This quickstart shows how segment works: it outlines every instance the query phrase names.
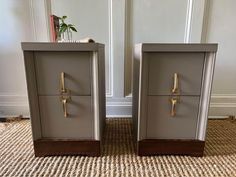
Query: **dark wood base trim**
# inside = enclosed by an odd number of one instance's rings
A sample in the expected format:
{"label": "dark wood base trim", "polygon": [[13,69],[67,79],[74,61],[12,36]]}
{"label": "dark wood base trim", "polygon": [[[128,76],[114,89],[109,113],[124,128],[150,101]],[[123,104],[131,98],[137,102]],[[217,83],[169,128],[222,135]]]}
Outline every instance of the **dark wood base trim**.
{"label": "dark wood base trim", "polygon": [[137,154],[141,156],[160,155],[182,155],[199,156],[197,157],[203,156],[204,151],[205,141],[193,140],[171,140],[151,139],[146,139],[144,140],[138,141],[137,146]]}
{"label": "dark wood base trim", "polygon": [[77,155],[96,156],[100,156],[100,141],[92,140],[81,140],[77,141],[73,140],[55,140],[41,139],[39,140],[35,140],[34,143],[34,148],[35,156],[38,157],[46,156],[61,155]]}

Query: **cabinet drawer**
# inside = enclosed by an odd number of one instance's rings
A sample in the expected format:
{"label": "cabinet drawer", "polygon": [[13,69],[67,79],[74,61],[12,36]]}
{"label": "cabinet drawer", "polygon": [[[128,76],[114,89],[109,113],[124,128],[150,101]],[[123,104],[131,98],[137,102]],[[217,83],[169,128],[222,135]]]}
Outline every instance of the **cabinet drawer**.
{"label": "cabinet drawer", "polygon": [[181,96],[177,102],[175,112],[176,110],[176,116],[171,116],[172,103],[171,102],[171,96],[148,96],[147,121],[147,138],[162,139],[195,139],[198,117],[198,113],[199,101],[200,97],[196,96]]}
{"label": "cabinet drawer", "polygon": [[36,58],[35,62],[38,92],[39,95],[58,95],[60,92],[61,73],[63,72],[65,73],[64,78],[65,88],[70,90],[72,95],[91,95],[91,62],[92,52],[35,52],[35,58]]}
{"label": "cabinet drawer", "polygon": [[68,117],[64,117],[63,105],[61,101],[59,96],[39,96],[39,100],[40,112],[41,121],[42,137],[45,138],[71,139],[94,139],[94,122],[92,113],[91,108],[91,96],[72,96],[70,101],[66,105],[67,110],[68,114]]}
{"label": "cabinet drawer", "polygon": [[149,78],[148,83],[148,95],[170,95],[172,90],[174,86],[174,74],[177,73],[178,75],[178,80],[179,94],[184,95],[200,95],[201,87],[201,82],[203,71],[205,53],[183,53],[179,52],[179,53],[174,52],[172,53],[148,53],[148,72]]}

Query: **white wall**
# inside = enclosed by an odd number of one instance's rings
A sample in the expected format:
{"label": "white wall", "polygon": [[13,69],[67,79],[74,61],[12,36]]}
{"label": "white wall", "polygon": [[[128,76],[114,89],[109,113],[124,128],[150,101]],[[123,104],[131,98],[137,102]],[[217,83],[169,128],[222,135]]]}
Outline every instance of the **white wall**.
{"label": "white wall", "polygon": [[109,67],[111,63],[109,59],[110,46],[109,43],[109,5],[108,0],[101,0],[97,1],[91,0],[70,0],[69,4],[68,1],[64,0],[52,0],[52,6],[51,4],[53,14],[61,17],[64,15],[68,16],[65,22],[74,24],[78,31],[77,33],[73,32],[72,37],[75,41],[87,37],[89,37],[101,43],[106,43],[105,49],[106,53],[106,62],[105,62],[107,70],[106,71],[106,86],[107,84],[106,91],[109,94],[111,90],[109,82],[110,75],[109,72]]}
{"label": "white wall", "polygon": [[32,24],[30,20],[31,13],[29,6],[29,1],[2,0],[1,0],[0,11],[1,12],[0,19],[1,24],[0,33],[0,97],[0,116],[3,117],[7,115],[27,114],[28,110],[26,85],[25,78],[23,60],[23,56],[21,50],[20,42],[23,40],[28,41],[32,39],[33,35]]}
{"label": "white wall", "polygon": [[214,42],[219,43],[219,47],[217,55],[214,82],[213,88],[213,92],[211,104],[211,115],[236,115],[236,68],[235,70],[236,62],[236,52],[235,54],[236,46],[236,0],[209,0],[206,17],[208,22],[206,26],[206,42]]}
{"label": "white wall", "polygon": [[16,116],[21,115],[28,116],[29,114],[26,81],[25,77],[23,56],[20,43],[23,41],[46,41],[49,35],[46,26],[46,16],[44,12],[44,1],[39,1],[23,0],[19,1],[13,0],[1,0],[0,11],[1,12],[0,19],[1,24],[0,33],[0,117],[12,116]]}
{"label": "white wall", "polygon": [[107,114],[110,116],[124,116],[131,115],[132,99],[131,91],[132,83],[131,75],[132,71],[132,62],[133,44],[143,42],[219,42],[219,50],[217,59],[210,113],[213,115],[223,115],[236,114],[236,85],[234,81],[236,76],[236,71],[234,70],[235,56],[234,52],[236,35],[235,31],[236,27],[236,23],[234,18],[236,15],[234,8],[236,4],[234,0],[180,0],[176,1],[170,0],[101,0],[97,1],[89,0],[42,0],[38,1],[34,0],[24,0],[20,1],[8,0],[1,0],[0,11],[4,14],[0,16],[0,21],[4,23],[5,27],[0,29],[0,115],[19,114],[27,114],[28,109],[27,102],[25,79],[22,54],[20,46],[21,41],[49,41],[49,27],[48,18],[52,8],[52,13],[60,16],[67,15],[70,22],[74,23],[78,29],[78,33],[73,34],[74,39],[78,39],[89,36],[93,38],[97,41],[106,44],[106,81],[107,103]]}

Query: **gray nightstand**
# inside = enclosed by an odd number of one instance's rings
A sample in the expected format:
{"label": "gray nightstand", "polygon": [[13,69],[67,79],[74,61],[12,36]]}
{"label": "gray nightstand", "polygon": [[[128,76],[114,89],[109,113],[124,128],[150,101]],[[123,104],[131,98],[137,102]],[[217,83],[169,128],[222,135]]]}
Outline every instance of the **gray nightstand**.
{"label": "gray nightstand", "polygon": [[142,155],[169,154],[184,154],[198,156],[203,155],[207,121],[208,111],[215,60],[215,54],[217,50],[217,44],[140,44],[135,46],[135,54],[133,72],[133,108],[134,130],[135,138],[137,141],[137,154]]}
{"label": "gray nightstand", "polygon": [[100,147],[103,129],[105,122],[105,85],[104,62],[104,44],[95,43],[22,43],[22,47],[24,52],[26,75],[27,79],[28,93],[30,108],[35,155],[37,156],[54,155],[73,155],[78,154],[94,156],[100,155]]}

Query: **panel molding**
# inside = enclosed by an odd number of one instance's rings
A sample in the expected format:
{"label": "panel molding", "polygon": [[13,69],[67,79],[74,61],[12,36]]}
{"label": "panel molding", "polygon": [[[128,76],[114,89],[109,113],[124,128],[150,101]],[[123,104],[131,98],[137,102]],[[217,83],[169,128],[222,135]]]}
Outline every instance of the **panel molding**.
{"label": "panel molding", "polygon": [[207,6],[208,8],[208,0],[188,0],[188,2],[186,14],[186,22],[185,27],[184,42],[187,43],[199,43],[204,41],[203,36],[205,32],[204,27],[206,22],[205,19],[207,15],[208,11]]}
{"label": "panel molding", "polygon": [[184,41],[185,43],[189,43],[190,42],[191,32],[192,23],[193,9],[193,0],[188,0],[186,12],[186,21],[185,26]]}
{"label": "panel molding", "polygon": [[108,87],[108,92],[106,92],[106,97],[112,97],[113,95],[113,58],[112,56],[113,52],[112,48],[113,44],[113,40],[112,31],[113,30],[112,25],[113,22],[112,19],[113,8],[112,7],[113,5],[112,0],[108,1],[109,5],[108,3],[109,11],[109,38],[108,36],[109,40],[109,50],[108,54],[109,52],[108,61],[109,61],[108,68],[108,74],[109,72],[108,76],[109,78]]}

